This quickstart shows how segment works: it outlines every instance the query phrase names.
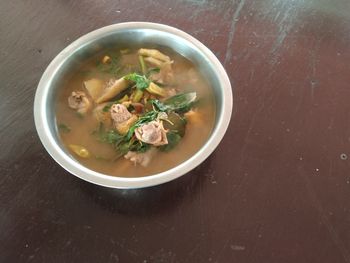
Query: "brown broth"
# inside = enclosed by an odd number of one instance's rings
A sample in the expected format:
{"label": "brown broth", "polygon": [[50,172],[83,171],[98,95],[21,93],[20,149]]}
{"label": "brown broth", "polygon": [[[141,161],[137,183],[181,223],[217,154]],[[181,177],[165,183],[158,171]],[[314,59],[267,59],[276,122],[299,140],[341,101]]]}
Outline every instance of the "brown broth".
{"label": "brown broth", "polygon": [[[91,133],[98,128],[99,124],[90,111],[84,118],[79,118],[75,111],[68,107],[67,99],[70,95],[72,91],[78,90],[85,91],[82,85],[83,81],[93,78],[97,78],[108,80],[112,76],[107,74],[101,74],[96,67],[96,61],[100,60],[104,54],[98,54],[85,62],[82,66],[71,73],[71,77],[67,78],[59,94],[56,107],[56,114],[57,124],[64,124],[70,127],[71,131],[67,133],[60,132],[61,139],[66,146],[74,144],[83,146],[89,150],[92,155],[89,159],[81,158],[69,150],[74,158],[87,167],[98,172],[113,176],[126,177],[141,177],[165,171],[174,167],[188,159],[198,151],[207,140],[213,128],[215,120],[215,102],[212,90],[202,75],[196,70],[191,62],[177,53],[160,49],[164,53],[170,56],[174,62],[173,66],[174,74],[178,87],[182,91],[196,91],[199,102],[196,106],[197,110],[201,117],[201,121],[195,124],[190,122],[187,123],[185,135],[174,149],[168,152],[158,152],[151,162],[146,168],[139,165],[134,165],[131,161],[121,158],[115,161],[110,161],[116,156],[116,152],[110,144],[100,142]],[[137,56],[135,52],[125,55],[121,55],[121,65],[128,64],[138,67]],[[199,79],[194,83],[190,83],[194,78]],[[115,50],[110,52],[119,53],[118,50]]]}

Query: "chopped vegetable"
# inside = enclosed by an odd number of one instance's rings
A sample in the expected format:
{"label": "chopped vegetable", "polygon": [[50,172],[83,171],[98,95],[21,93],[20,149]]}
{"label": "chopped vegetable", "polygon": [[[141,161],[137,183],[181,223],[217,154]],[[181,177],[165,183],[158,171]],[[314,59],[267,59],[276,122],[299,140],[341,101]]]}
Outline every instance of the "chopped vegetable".
{"label": "chopped vegetable", "polygon": [[155,99],[151,100],[150,99],[150,103],[156,110],[164,112],[168,110],[168,107],[158,100],[153,100]]}
{"label": "chopped vegetable", "polygon": [[59,130],[63,132],[64,133],[69,133],[71,130],[71,128],[65,124],[61,123],[58,125]]}
{"label": "chopped vegetable", "polygon": [[103,90],[103,85],[104,85],[102,80],[97,79],[93,78],[93,79],[88,80],[83,83],[84,85],[84,86],[93,100],[96,101],[99,97],[101,94]]}
{"label": "chopped vegetable", "polygon": [[152,57],[145,57],[144,60],[145,61],[155,66],[160,67],[164,64],[163,63],[162,61]]}
{"label": "chopped vegetable", "polygon": [[177,133],[182,137],[185,135],[186,120],[183,118],[178,114],[174,112],[170,112],[168,115],[167,121],[164,122],[164,128]]}
{"label": "chopped vegetable", "polygon": [[108,64],[112,62],[112,61],[111,57],[110,57],[106,55],[106,56],[103,57],[102,62],[104,64]]}
{"label": "chopped vegetable", "polygon": [[127,134],[126,133],[126,138],[129,139],[133,136],[135,129],[141,126],[142,124],[150,122],[155,120],[158,116],[158,112],[156,111],[150,111],[142,116],[135,122],[133,126],[131,126]]}
{"label": "chopped vegetable", "polygon": [[168,144],[160,147],[160,150],[166,152],[170,151],[180,142],[181,138],[181,137],[178,133],[171,131],[172,132],[168,132],[167,135]]}
{"label": "chopped vegetable", "polygon": [[149,87],[148,85],[147,91],[151,93],[151,94],[158,95],[162,97],[163,97],[167,96],[167,92],[162,88],[161,88],[156,84],[154,82],[150,82]]}
{"label": "chopped vegetable", "polygon": [[143,91],[139,89],[136,89],[136,90],[132,99],[133,102],[138,102],[142,99],[143,95]]}
{"label": "chopped vegetable", "polygon": [[165,105],[171,110],[179,112],[187,112],[192,107],[192,103],[196,100],[197,96],[196,97],[196,92],[190,92],[188,93],[182,93],[171,97],[164,101],[164,105]]}
{"label": "chopped vegetable", "polygon": [[76,117],[80,119],[84,119],[84,114],[83,114],[79,112],[75,112]]}
{"label": "chopped vegetable", "polygon": [[127,80],[135,82],[137,88],[141,90],[147,89],[150,83],[146,76],[137,74],[138,73],[132,73],[130,74],[125,76],[124,79]]}
{"label": "chopped vegetable", "polygon": [[88,150],[82,146],[73,144],[70,144],[69,147],[74,153],[80,157],[85,158],[89,158],[90,156],[90,154]]}
{"label": "chopped vegetable", "polygon": [[113,81],[106,86],[102,94],[96,101],[98,103],[106,102],[107,101],[112,99],[117,96],[117,95],[129,87],[129,81],[124,78],[120,78],[119,80]]}
{"label": "chopped vegetable", "polygon": [[146,49],[143,48],[139,49],[138,53],[143,56],[152,57],[152,58],[157,59],[164,62],[169,62],[170,60],[170,58],[159,51],[155,49]]}
{"label": "chopped vegetable", "polygon": [[144,60],[143,56],[139,56],[139,61],[141,69],[142,74],[145,75],[147,72],[147,67]]}
{"label": "chopped vegetable", "polygon": [[156,67],[157,68],[150,68],[147,73],[146,76],[148,77],[153,74],[155,73],[159,73],[160,72],[160,68]]}

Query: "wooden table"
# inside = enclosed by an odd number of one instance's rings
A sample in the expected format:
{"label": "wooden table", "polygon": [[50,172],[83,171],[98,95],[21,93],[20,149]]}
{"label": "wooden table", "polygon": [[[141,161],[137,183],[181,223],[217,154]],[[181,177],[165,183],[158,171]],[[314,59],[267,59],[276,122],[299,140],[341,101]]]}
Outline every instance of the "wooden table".
{"label": "wooden table", "polygon": [[[0,117],[0,262],[238,262],[275,263],[330,262],[335,263],[350,262],[350,4],[350,0],[249,0],[223,1],[195,0],[131,1],[17,0],[0,2]],[[33,121],[33,100],[37,84],[48,63],[67,45],[85,33],[103,26],[124,21],[148,21],[168,24],[184,30],[200,40],[215,53],[225,66],[232,82],[234,94],[234,113],[226,136],[216,151],[198,168],[179,179],[161,186],[140,190],[113,190],[95,186],[72,176],[53,161],[39,141]]]}

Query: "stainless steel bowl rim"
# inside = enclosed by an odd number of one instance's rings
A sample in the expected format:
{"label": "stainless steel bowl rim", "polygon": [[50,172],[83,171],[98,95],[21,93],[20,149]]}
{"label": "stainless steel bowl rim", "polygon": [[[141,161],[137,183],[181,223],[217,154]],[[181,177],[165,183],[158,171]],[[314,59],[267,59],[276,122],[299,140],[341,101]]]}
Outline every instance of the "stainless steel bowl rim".
{"label": "stainless steel bowl rim", "polygon": [[[222,139],[228,127],[231,118],[232,108],[232,91],[230,81],[224,68],[217,58],[206,46],[196,39],[183,31],[167,25],[145,22],[127,22],[107,26],[91,32],[79,38],[68,46],[56,56],[46,69],[39,82],[35,96],[34,107],[34,118],[37,131],[43,145],[56,162],[69,172],[82,179],[98,185],[115,188],[139,188],[157,185],[173,180],[183,175],[193,169],[205,160],[215,149]],[[213,65],[223,90],[222,106],[223,110],[217,121],[216,127],[208,140],[198,152],[186,161],[169,170],[149,176],[129,178],[106,175],[89,169],[67,155],[57,143],[50,131],[46,111],[46,101],[52,79],[61,65],[69,55],[85,43],[95,40],[119,30],[124,30],[127,29],[151,29],[169,33],[181,38],[195,46]]]}

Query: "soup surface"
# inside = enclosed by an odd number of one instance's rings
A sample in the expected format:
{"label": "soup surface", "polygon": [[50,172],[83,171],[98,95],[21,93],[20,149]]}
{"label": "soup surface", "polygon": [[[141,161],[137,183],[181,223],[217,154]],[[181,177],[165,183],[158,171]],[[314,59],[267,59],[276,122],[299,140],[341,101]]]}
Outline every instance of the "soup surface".
{"label": "soup surface", "polygon": [[57,127],[61,139],[73,157],[85,166],[91,169],[111,176],[128,177],[140,177],[162,172],[174,167],[188,159],[199,150],[209,137],[214,125],[215,117],[215,102],[212,90],[205,79],[190,61],[169,49],[134,49],[111,49],[97,54],[86,60],[69,73],[59,92],[56,108],[56,117]]}

